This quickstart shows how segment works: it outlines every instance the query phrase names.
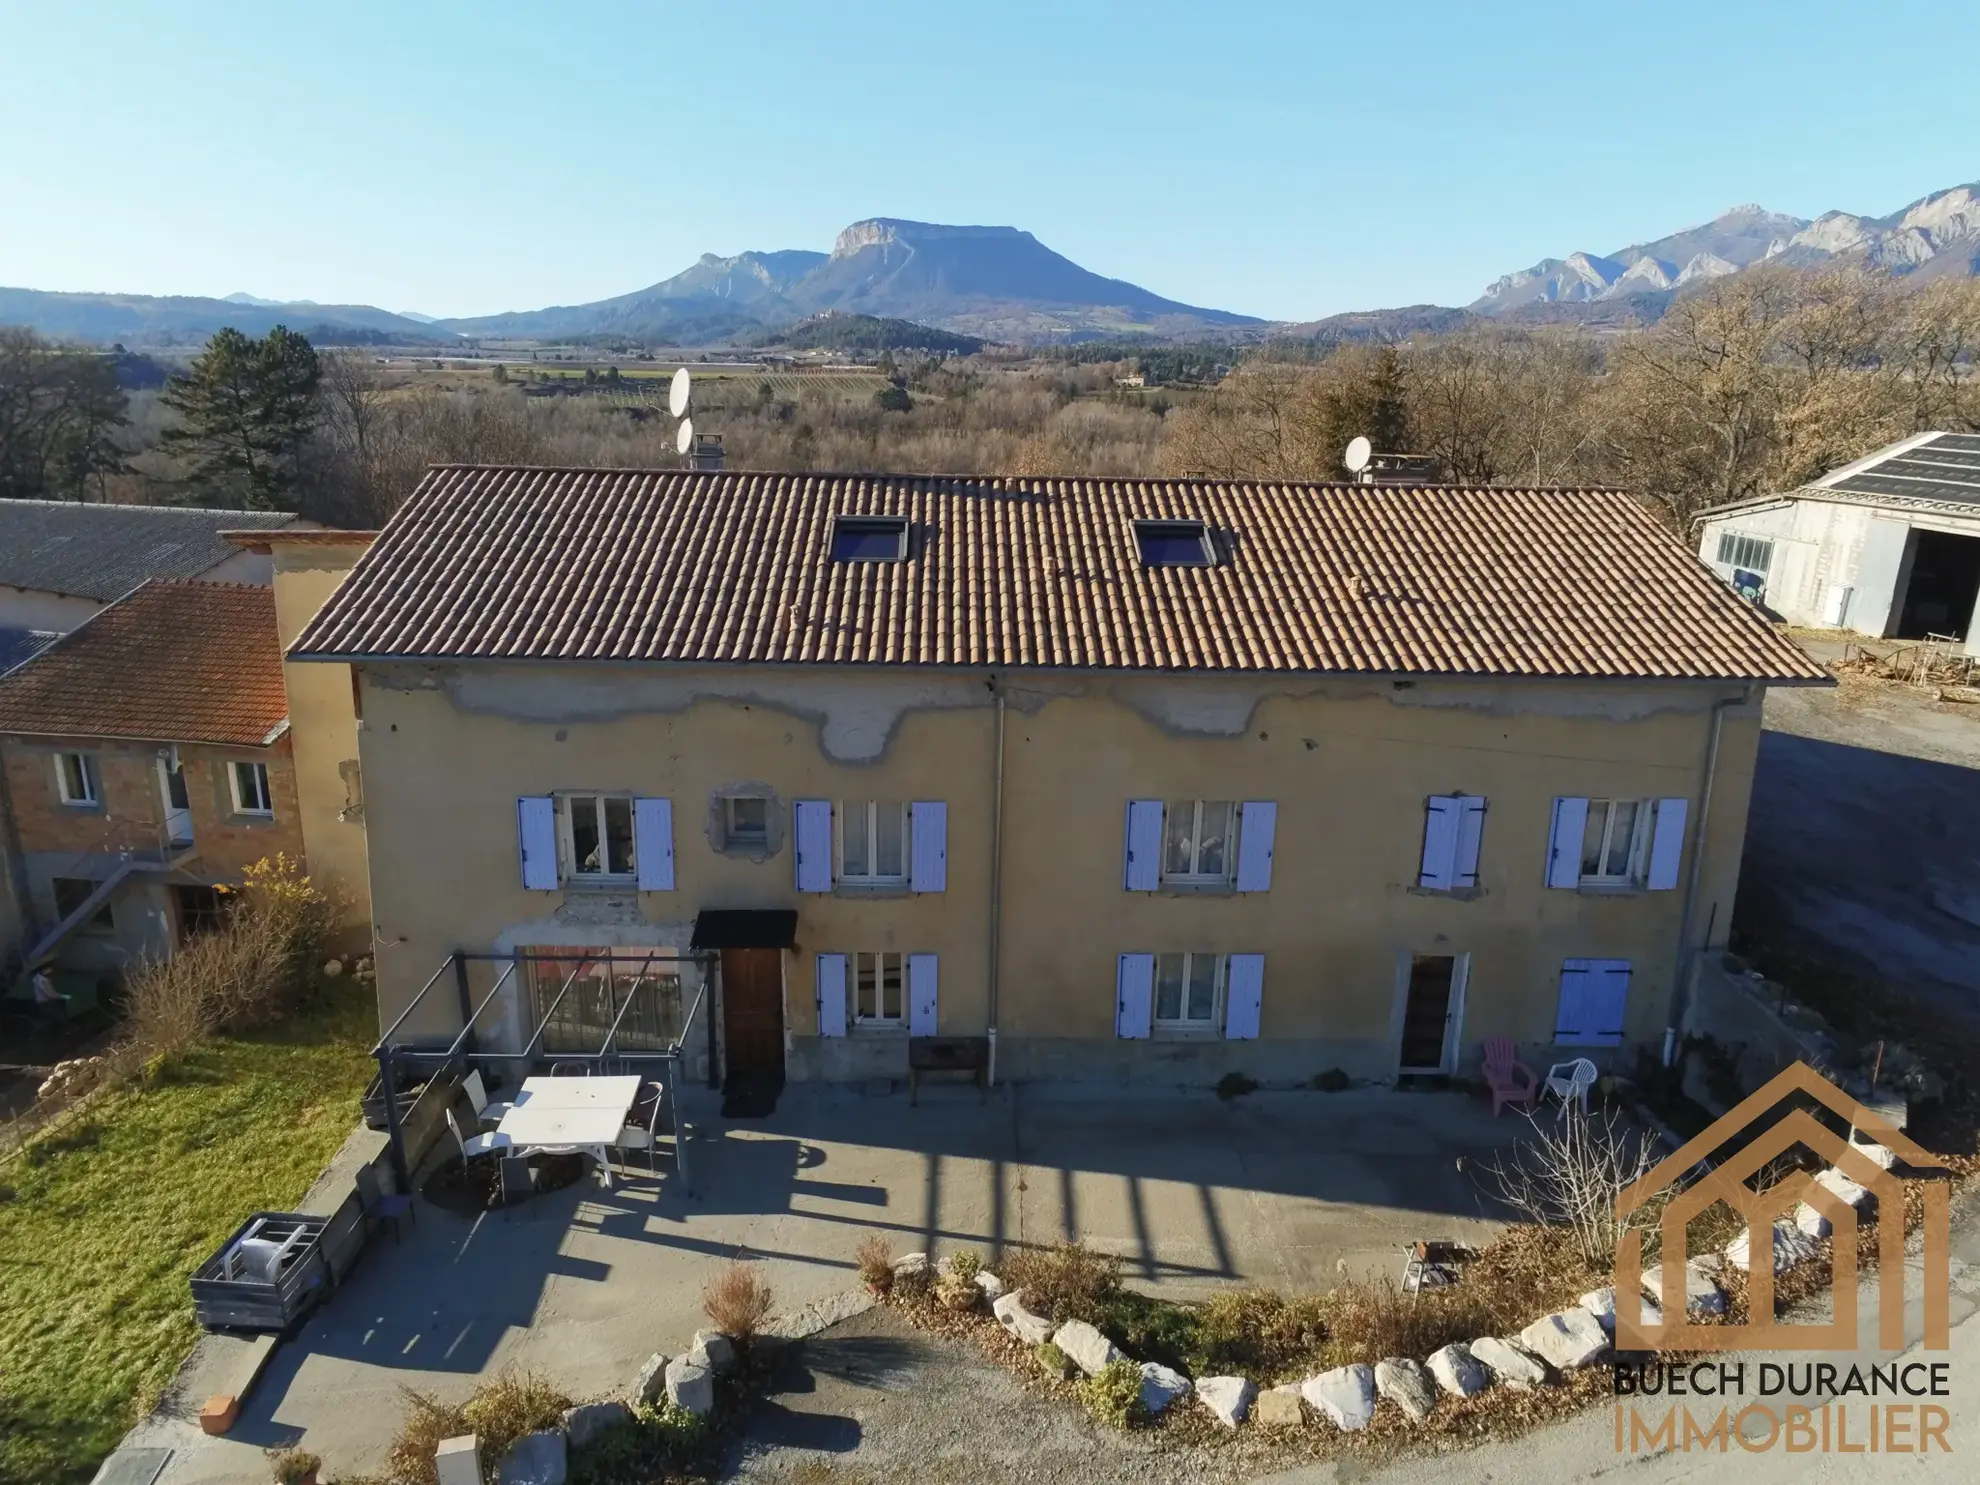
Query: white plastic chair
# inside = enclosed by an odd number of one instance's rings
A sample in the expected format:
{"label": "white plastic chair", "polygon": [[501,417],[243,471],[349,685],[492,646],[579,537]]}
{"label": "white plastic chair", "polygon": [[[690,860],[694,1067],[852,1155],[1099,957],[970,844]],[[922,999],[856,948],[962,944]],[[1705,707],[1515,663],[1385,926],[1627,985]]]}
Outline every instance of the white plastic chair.
{"label": "white plastic chair", "polygon": [[496,1124],[515,1106],[511,1102],[491,1100],[487,1094],[484,1082],[477,1068],[468,1072],[462,1083],[462,1088],[474,1109],[481,1125]]}
{"label": "white plastic chair", "polygon": [[1600,1075],[1593,1061],[1585,1058],[1579,1058],[1550,1067],[1544,1081],[1545,1091],[1560,1098],[1564,1104],[1572,1100],[1577,1103],[1584,1114],[1588,1113],[1588,1094]]}
{"label": "white plastic chair", "polygon": [[470,1137],[465,1136],[453,1111],[449,1108],[444,1116],[457,1142],[464,1162],[481,1155],[506,1151],[513,1147],[514,1142],[509,1135],[498,1132],[480,1133]]}

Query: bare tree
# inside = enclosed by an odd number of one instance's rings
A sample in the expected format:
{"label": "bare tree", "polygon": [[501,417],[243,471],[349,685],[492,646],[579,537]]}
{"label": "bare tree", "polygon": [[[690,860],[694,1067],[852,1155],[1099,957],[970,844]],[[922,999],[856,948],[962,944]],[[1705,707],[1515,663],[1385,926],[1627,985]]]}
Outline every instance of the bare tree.
{"label": "bare tree", "polygon": [[1508,1153],[1483,1166],[1488,1183],[1502,1201],[1535,1223],[1570,1228],[1583,1259],[1593,1268],[1609,1264],[1624,1233],[1642,1229],[1646,1235],[1646,1257],[1651,1255],[1664,1202],[1654,1199],[1624,1215],[1618,1212],[1616,1198],[1621,1191],[1651,1171],[1658,1163],[1656,1143],[1621,1122],[1613,1112],[1592,1116],[1570,1101],[1561,1106],[1558,1117],[1528,1114],[1529,1133]]}

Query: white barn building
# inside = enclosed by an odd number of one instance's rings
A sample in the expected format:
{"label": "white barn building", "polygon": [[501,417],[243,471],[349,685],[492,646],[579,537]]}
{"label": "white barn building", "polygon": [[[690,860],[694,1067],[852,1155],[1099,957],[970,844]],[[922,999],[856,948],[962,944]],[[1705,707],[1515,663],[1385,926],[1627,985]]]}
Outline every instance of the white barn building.
{"label": "white barn building", "polygon": [[1701,516],[1700,556],[1731,584],[1789,623],[1895,638],[1950,637],[1963,642],[1968,653],[1980,654],[1980,448],[1980,434],[1926,432],[1904,439],[1791,492],[1749,498],[1711,509]]}

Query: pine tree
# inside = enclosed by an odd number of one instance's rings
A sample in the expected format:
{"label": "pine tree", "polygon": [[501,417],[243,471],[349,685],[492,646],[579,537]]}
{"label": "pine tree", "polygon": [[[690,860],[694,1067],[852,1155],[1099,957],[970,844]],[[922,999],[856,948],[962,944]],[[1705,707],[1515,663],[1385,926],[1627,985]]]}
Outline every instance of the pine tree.
{"label": "pine tree", "polygon": [[215,334],[184,376],[172,379],[160,399],[182,417],[181,425],[164,433],[163,443],[191,457],[191,478],[214,485],[202,503],[225,504],[238,501],[251,509],[296,510],[299,457],[316,424],[321,365],[309,340],[279,325],[258,341],[229,326]]}

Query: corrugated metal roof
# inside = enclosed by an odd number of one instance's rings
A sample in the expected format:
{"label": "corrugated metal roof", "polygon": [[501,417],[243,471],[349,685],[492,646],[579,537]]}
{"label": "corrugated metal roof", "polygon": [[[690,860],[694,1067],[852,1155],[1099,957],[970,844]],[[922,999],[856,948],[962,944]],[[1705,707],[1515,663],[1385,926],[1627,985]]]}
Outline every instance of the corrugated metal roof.
{"label": "corrugated metal roof", "polygon": [[290,513],[0,499],[0,585],[106,601],[117,599],[149,578],[194,578],[241,550],[218,534],[229,529],[276,529],[298,520]]}
{"label": "corrugated metal roof", "polygon": [[288,714],[272,588],[258,586],[177,580],[146,583],[0,678],[0,733],[263,745]]}
{"label": "corrugated metal roof", "polygon": [[[295,658],[571,660],[1806,681],[1824,678],[1817,666],[1714,578],[1639,504],[1619,491],[1298,484],[1234,481],[442,467],[433,469],[290,650]],[[842,563],[830,560],[831,525],[838,514],[896,514],[912,523],[907,561]],[[1219,560],[1204,567],[1145,567],[1137,554],[1135,520],[1200,519],[1214,532]]]}

